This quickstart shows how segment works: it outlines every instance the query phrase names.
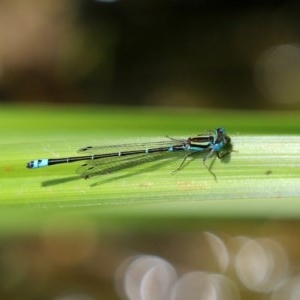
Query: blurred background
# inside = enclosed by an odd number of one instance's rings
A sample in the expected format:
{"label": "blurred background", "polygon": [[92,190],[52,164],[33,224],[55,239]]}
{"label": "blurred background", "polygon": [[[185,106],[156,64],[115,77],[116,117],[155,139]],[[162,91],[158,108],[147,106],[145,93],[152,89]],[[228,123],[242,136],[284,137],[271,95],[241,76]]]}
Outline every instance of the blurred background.
{"label": "blurred background", "polygon": [[294,0],[260,1],[178,0],[81,0],[49,0],[39,1],[3,0],[0,4],[0,101],[4,102],[41,103],[66,103],[173,106],[213,108],[262,109],[299,109],[300,69],[300,4]]}
{"label": "blurred background", "polygon": [[40,226],[38,234],[28,235],[22,234],[0,237],[0,291],[1,299],[40,299],[63,300],[218,300],[299,300],[300,290],[299,265],[300,261],[298,233],[299,233],[299,221],[252,220],[200,219],[191,221],[186,219],[168,220],[169,226],[166,226],[166,220],[146,218],[149,223],[156,223],[151,227],[141,229],[142,222],[137,218],[120,220],[119,226],[80,217],[76,221],[64,219],[62,214],[49,218]]}

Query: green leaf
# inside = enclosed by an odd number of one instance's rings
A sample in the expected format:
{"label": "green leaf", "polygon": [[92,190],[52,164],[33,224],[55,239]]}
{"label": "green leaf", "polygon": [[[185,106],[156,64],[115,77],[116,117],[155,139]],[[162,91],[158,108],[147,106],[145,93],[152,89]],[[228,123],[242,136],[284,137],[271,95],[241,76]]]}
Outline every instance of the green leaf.
{"label": "green leaf", "polygon": [[[90,109],[83,107],[42,108],[4,107],[0,114],[2,142],[0,146],[1,156],[0,168],[1,206],[2,206],[0,219],[11,227],[23,226],[21,221],[14,217],[25,212],[29,214],[28,225],[38,222],[48,214],[64,213],[65,214],[94,216],[102,220],[109,218],[118,219],[123,218],[140,219],[144,217],[159,217],[163,218],[200,216],[205,217],[279,217],[286,218],[299,217],[300,207],[300,136],[294,133],[299,129],[297,116],[290,113],[284,114],[252,113],[217,111],[187,111],[145,109],[97,108]],[[217,182],[203,165],[201,155],[189,160],[182,171],[174,172],[179,166],[183,158],[182,154],[166,156],[157,161],[152,161],[113,173],[84,180],[74,173],[81,163],[64,164],[38,169],[26,169],[26,163],[32,159],[64,157],[74,156],[79,148],[89,145],[104,145],[164,140],[167,134],[173,137],[188,137],[223,125],[232,139],[234,150],[229,158],[220,159],[210,159],[212,170],[217,175]]]}

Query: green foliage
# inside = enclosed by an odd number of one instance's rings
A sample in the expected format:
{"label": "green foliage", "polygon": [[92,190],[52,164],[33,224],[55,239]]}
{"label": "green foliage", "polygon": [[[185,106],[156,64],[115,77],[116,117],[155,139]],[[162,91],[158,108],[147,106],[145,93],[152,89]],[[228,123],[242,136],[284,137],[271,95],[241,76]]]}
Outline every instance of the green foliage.
{"label": "green foliage", "polygon": [[[28,225],[38,222],[48,214],[64,213],[76,215],[92,215],[98,219],[127,217],[141,219],[145,216],[170,218],[175,216],[188,218],[197,216],[208,217],[264,217],[268,216],[285,217],[299,217],[300,184],[300,136],[295,134],[299,128],[297,114],[287,113],[250,113],[238,112],[189,110],[183,111],[171,110],[107,108],[99,107],[88,108],[84,107],[44,107],[40,108],[28,107],[3,107],[0,113],[1,131],[2,141],[0,145],[1,157],[0,167],[1,205],[0,222],[18,229],[24,228],[24,221],[17,218],[26,211]],[[166,139],[165,135],[186,137],[223,125],[232,139],[234,150],[229,158],[210,160],[213,172],[217,175],[217,183],[202,163],[201,155],[190,160],[182,171],[174,172],[182,160],[182,155],[167,156],[161,160],[140,165],[111,174],[96,177],[86,180],[79,177],[75,172],[80,163],[73,163],[32,170],[26,168],[26,163],[32,159],[53,157],[65,157],[77,155],[77,149],[89,145],[104,145]]]}

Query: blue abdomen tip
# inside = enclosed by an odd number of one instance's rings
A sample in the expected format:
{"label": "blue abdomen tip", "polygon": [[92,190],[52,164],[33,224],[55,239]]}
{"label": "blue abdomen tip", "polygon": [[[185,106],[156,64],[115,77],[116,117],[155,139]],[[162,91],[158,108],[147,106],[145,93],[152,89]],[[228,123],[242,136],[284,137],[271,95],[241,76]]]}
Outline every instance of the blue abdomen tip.
{"label": "blue abdomen tip", "polygon": [[38,168],[48,166],[48,159],[37,159],[39,160],[34,160],[29,162],[28,164],[27,162],[27,168]]}

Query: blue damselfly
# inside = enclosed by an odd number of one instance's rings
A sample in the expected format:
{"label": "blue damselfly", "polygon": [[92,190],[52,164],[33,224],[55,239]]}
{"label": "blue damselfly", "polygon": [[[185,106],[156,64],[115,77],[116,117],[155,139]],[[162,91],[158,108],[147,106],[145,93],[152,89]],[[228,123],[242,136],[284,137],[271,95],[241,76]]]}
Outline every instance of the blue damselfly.
{"label": "blue damselfly", "polygon": [[78,150],[78,153],[85,153],[89,155],[61,158],[57,158],[39,159],[31,161],[27,163],[27,168],[32,169],[44,167],[57,164],[68,163],[80,161],[86,161],[82,166],[77,169],[77,173],[81,176],[86,179],[96,175],[107,173],[136,164],[145,159],[145,157],[165,153],[184,151],[185,155],[179,167],[176,171],[182,169],[187,158],[197,153],[205,153],[203,160],[203,164],[216,180],[215,174],[211,170],[210,166],[206,164],[208,158],[215,155],[220,159],[224,157],[232,152],[232,145],[230,137],[226,133],[225,128],[217,128],[214,132],[210,132],[185,139],[176,139],[168,137],[170,139],[166,141],[147,143],[140,143],[106,146],[89,146]]}

